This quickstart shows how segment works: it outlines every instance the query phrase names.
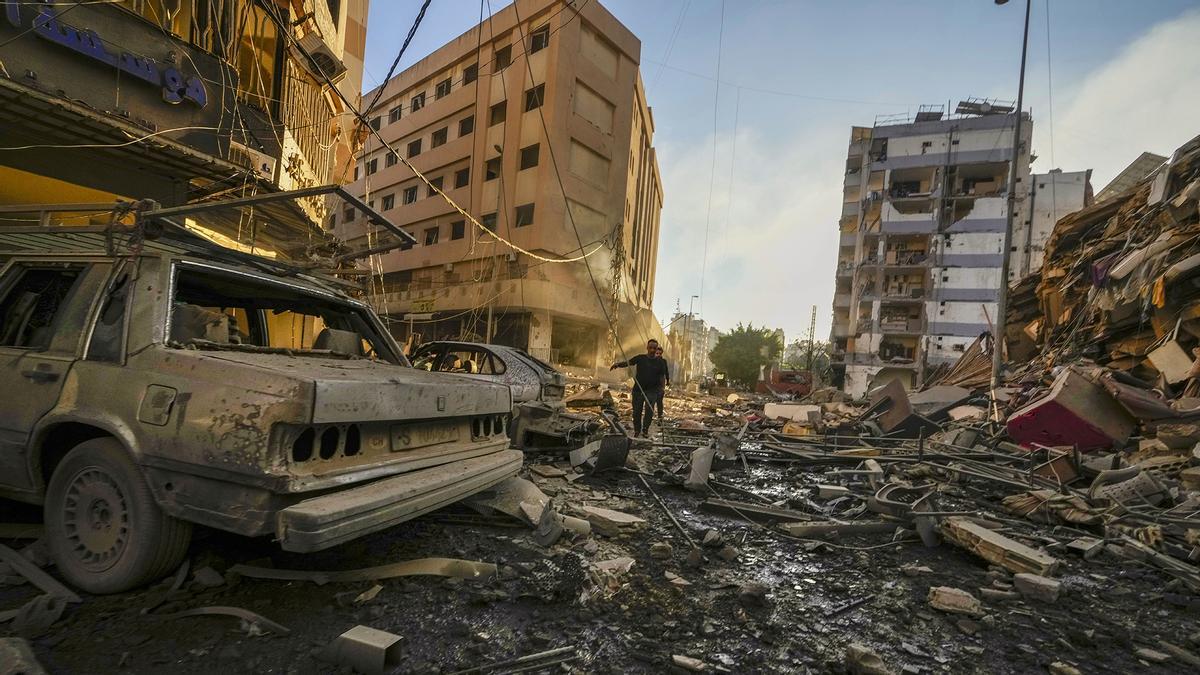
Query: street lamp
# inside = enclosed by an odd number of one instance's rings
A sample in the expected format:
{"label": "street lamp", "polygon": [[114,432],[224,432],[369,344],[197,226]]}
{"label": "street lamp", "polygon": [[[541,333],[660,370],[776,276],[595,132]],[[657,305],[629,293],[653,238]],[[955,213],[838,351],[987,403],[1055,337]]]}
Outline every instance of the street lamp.
{"label": "street lamp", "polygon": [[[1008,300],[1008,275],[1010,266],[1012,234],[1016,201],[1017,162],[1020,148],[1023,116],[1023,90],[1024,86],[1031,5],[1032,0],[1027,0],[1025,16],[1015,124],[1007,192],[1006,227],[1004,232],[1000,276],[1001,276],[997,302],[997,316],[994,330],[991,381],[993,399],[999,387],[1003,365],[1003,343]],[[996,5],[1005,5],[1009,0],[994,0]]]}

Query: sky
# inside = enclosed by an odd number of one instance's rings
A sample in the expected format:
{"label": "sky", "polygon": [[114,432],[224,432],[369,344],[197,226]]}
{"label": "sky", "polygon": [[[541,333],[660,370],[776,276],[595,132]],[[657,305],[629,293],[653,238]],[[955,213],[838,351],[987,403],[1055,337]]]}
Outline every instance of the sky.
{"label": "sky", "polygon": [[[969,96],[1016,100],[1024,3],[1016,0],[999,7],[990,0],[724,0],[598,0],[642,41],[640,64],[656,126],[654,138],[664,189],[654,310],[664,324],[680,305],[686,313],[693,294],[696,314],[724,331],[744,322],[784,330],[788,341],[806,337],[814,304],[818,340],[830,334],[844,163],[851,125],[871,126],[877,116],[914,111],[920,103],[954,103]],[[1034,171],[1091,169],[1096,192],[1144,150],[1166,155],[1200,132],[1200,5],[1194,0],[1032,0],[1024,107],[1033,114]],[[369,8],[365,89],[380,84],[421,4],[419,0],[374,0]],[[402,70],[479,22],[479,0],[434,0],[400,65]],[[491,0],[491,12],[509,4]]]}

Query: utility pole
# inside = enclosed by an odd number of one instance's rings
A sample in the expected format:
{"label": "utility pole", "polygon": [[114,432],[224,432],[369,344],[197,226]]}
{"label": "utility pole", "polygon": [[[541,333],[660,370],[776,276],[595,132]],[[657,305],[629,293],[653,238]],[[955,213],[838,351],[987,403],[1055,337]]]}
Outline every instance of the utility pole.
{"label": "utility pole", "polygon": [[810,325],[808,333],[807,370],[811,375],[812,371],[814,355],[815,329],[817,313],[817,306],[813,304],[811,314]]}
{"label": "utility pole", "polygon": [[[997,305],[997,315],[993,333],[993,353],[991,379],[991,390],[994,397],[1000,385],[1003,366],[1003,343],[1008,300],[1008,275],[1011,259],[1011,245],[1016,203],[1016,189],[1023,116],[1023,97],[1031,5],[1032,0],[1027,0],[1025,14],[1018,93],[1007,194],[1006,225],[1003,238],[1002,260]],[[1007,4],[1008,0],[994,0],[997,5]]]}

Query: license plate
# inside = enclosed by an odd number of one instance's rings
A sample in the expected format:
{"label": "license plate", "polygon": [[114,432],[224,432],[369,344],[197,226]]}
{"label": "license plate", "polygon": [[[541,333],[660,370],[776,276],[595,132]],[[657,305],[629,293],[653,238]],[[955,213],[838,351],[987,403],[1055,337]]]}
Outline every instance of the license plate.
{"label": "license plate", "polygon": [[459,439],[459,429],[457,424],[427,424],[425,425],[407,425],[393,427],[391,431],[391,448],[393,452],[408,450],[456,441]]}

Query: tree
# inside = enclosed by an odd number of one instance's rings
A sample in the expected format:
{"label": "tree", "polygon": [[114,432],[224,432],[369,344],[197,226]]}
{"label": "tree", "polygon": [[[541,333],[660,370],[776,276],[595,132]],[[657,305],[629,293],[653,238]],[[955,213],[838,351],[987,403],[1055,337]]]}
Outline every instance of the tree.
{"label": "tree", "polygon": [[751,324],[743,326],[740,322],[737,328],[720,337],[716,345],[710,352],[710,358],[716,369],[725,373],[730,382],[752,388],[757,381],[762,367],[769,362],[778,358],[783,348],[782,342],[774,331],[768,328],[756,328]]}
{"label": "tree", "polygon": [[[831,346],[828,341],[820,340],[814,340],[811,346],[812,359],[811,368],[815,384],[827,381],[830,368],[830,356]],[[797,338],[785,351],[783,368],[791,370],[805,370],[809,368],[809,357],[810,345],[807,339],[801,340]]]}

